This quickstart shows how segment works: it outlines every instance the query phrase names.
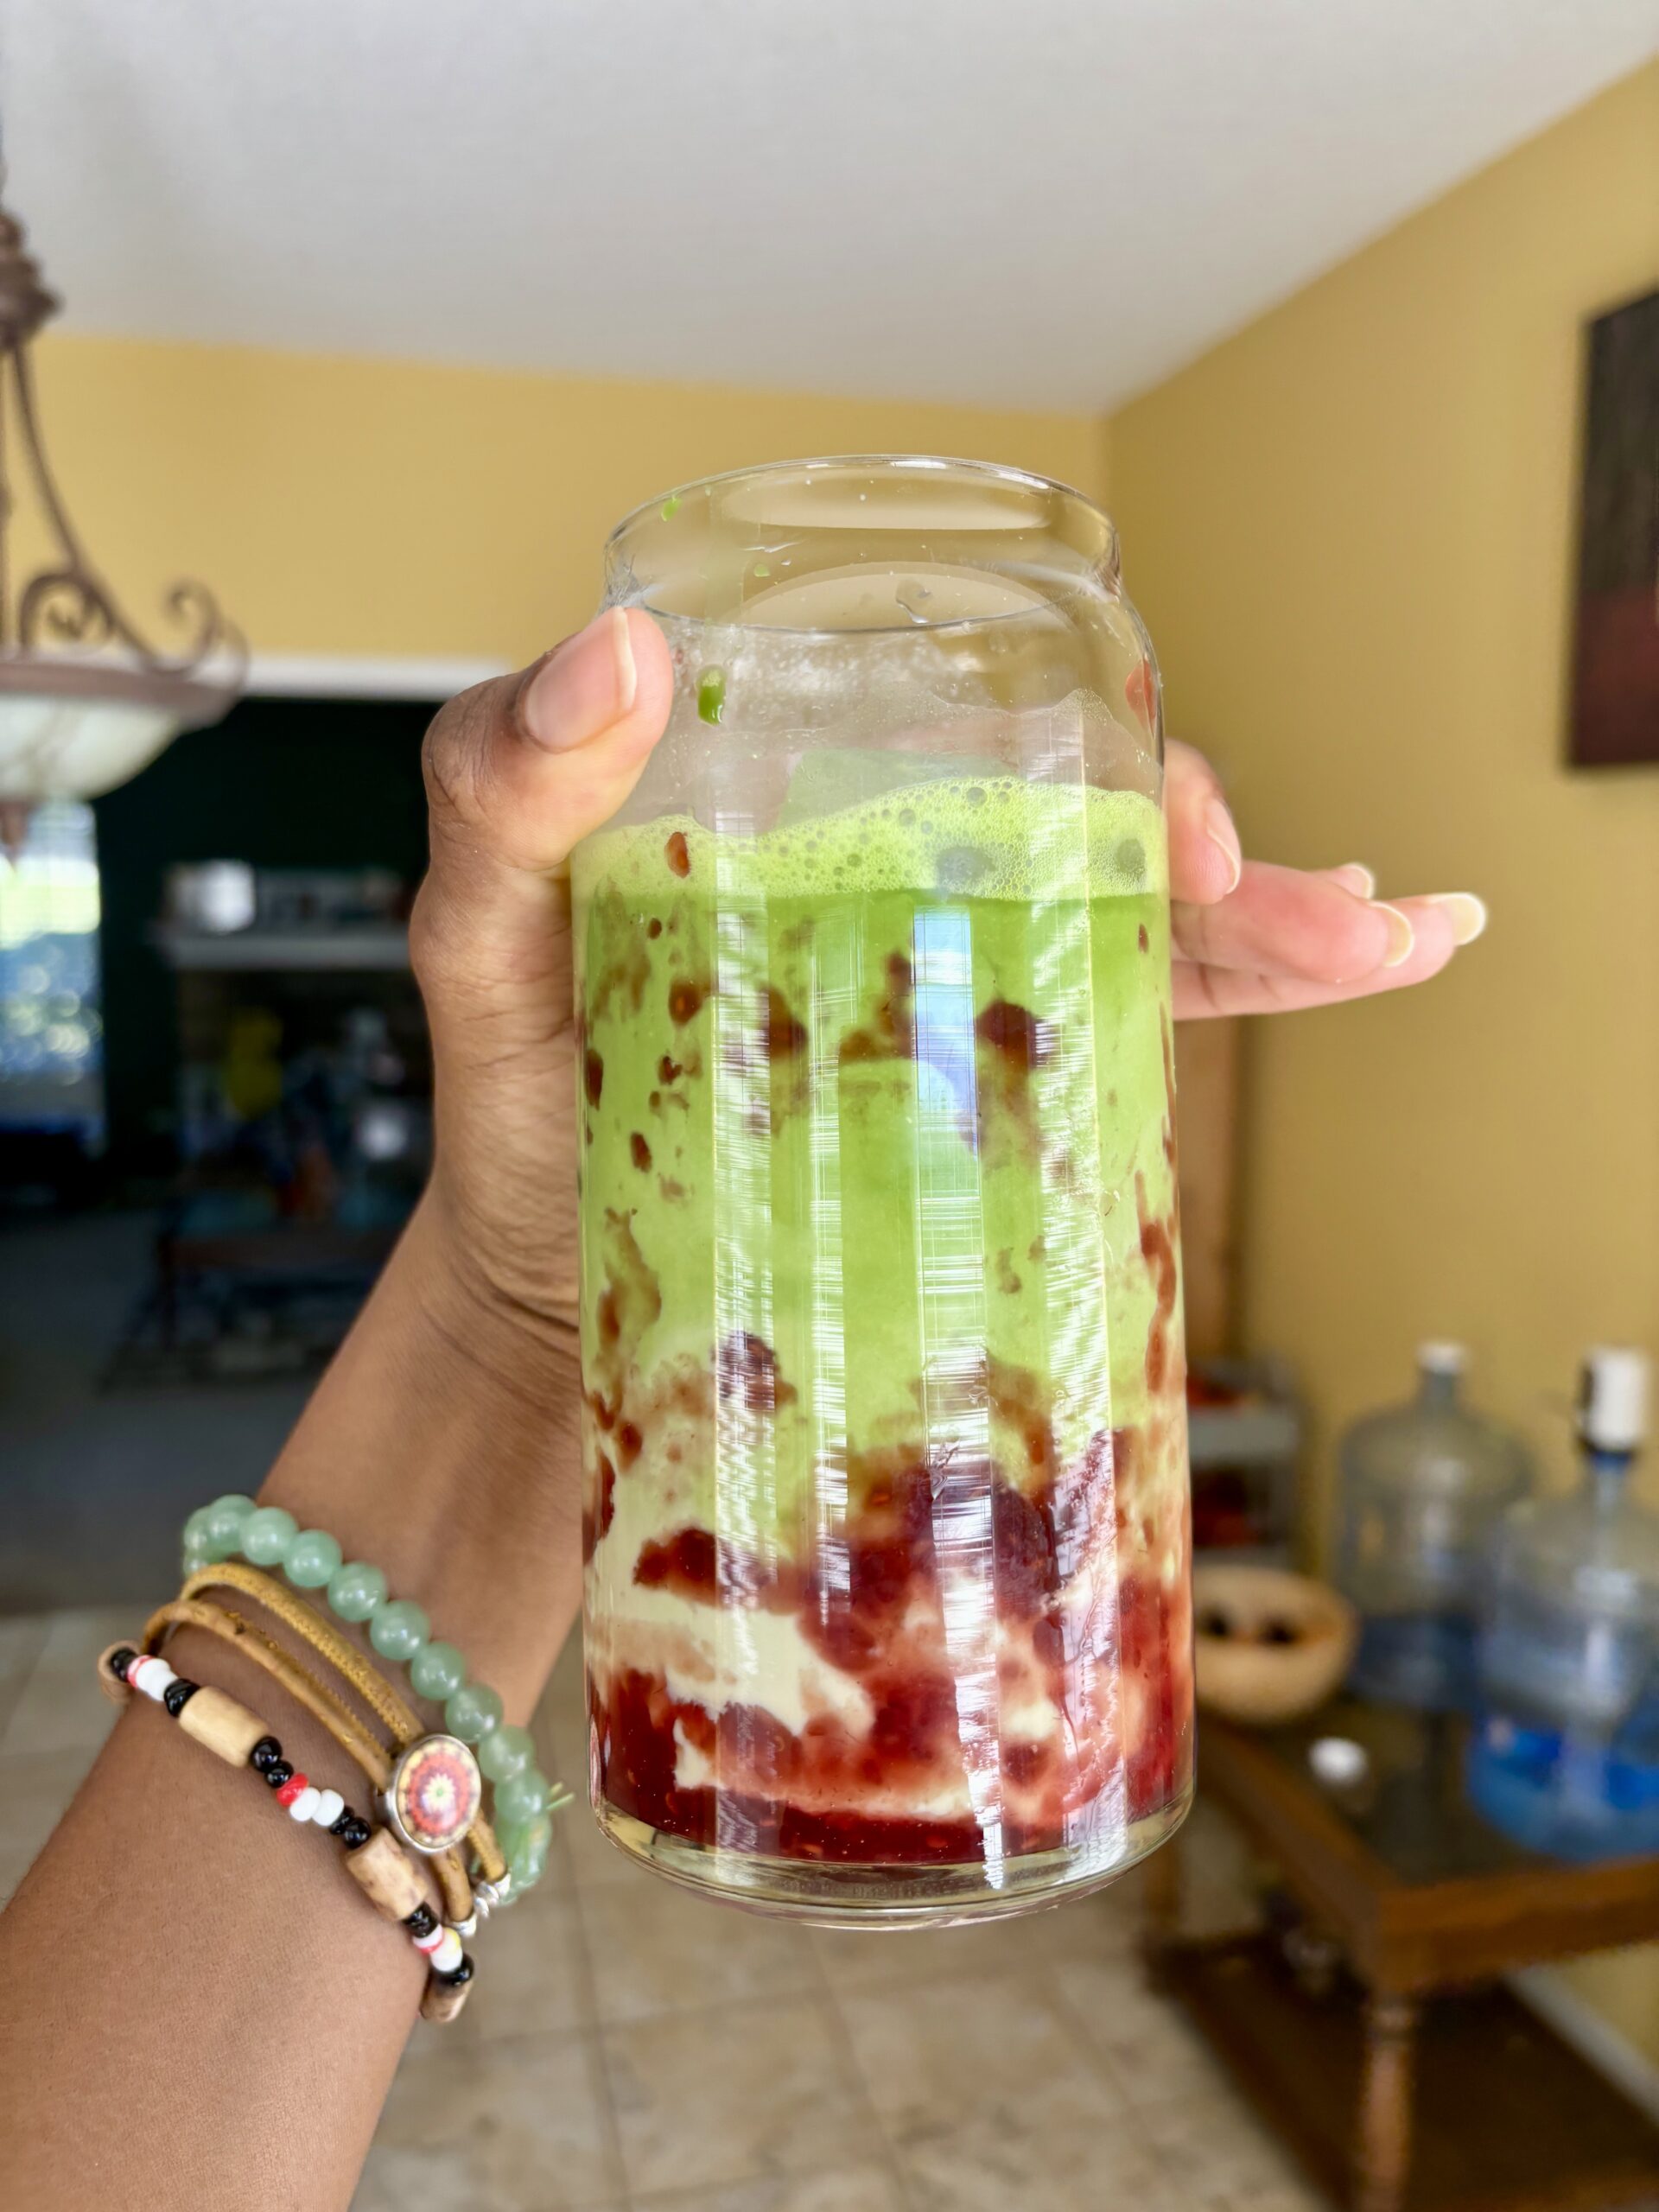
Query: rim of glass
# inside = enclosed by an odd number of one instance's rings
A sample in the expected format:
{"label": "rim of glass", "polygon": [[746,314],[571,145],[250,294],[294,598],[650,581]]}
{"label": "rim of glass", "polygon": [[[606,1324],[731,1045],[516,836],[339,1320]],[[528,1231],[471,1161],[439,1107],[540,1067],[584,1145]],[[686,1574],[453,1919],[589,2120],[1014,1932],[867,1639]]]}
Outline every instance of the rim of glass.
{"label": "rim of glass", "polygon": [[[1071,483],[1008,465],[953,456],[919,454],[845,454],[788,459],[754,464],[688,480],[637,504],[613,526],[603,543],[603,571],[607,587],[614,579],[622,545],[635,531],[653,523],[671,528],[671,519],[660,512],[665,504],[724,486],[814,471],[958,472],[982,480],[1035,492],[1067,502],[1093,518],[1101,528],[1101,544],[1090,566],[1115,585],[1118,575],[1118,541],[1115,523],[1098,502]],[[1027,619],[1029,610],[1014,610],[1000,615],[969,617],[928,626],[936,632]],[[765,627],[776,635],[827,636],[840,634],[835,631],[747,623],[740,616],[722,619],[720,627],[739,630]],[[671,620],[686,620],[673,609],[657,607],[648,594],[634,602],[647,613]],[[864,634],[905,634],[912,626],[880,626]]]}

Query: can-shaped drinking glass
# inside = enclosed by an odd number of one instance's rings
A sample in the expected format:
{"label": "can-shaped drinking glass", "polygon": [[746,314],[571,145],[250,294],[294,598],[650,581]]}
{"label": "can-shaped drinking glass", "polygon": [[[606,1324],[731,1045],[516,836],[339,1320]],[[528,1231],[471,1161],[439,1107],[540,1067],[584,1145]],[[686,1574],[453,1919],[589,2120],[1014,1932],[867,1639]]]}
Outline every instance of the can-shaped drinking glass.
{"label": "can-shaped drinking glass", "polygon": [[1009,469],[917,455],[771,465],[683,487],[625,519],[607,548],[607,604],[645,610],[666,634],[675,669],[672,718],[628,803],[572,860],[578,1013],[586,1649],[594,1806],[613,1841],[670,1877],[750,1908],[865,1926],[941,1923],[1048,1904],[1122,1873],[1182,1819],[1192,1786],[1190,1548],[1160,686],[1147,636],[1122,592],[1112,525],[1076,491]]}

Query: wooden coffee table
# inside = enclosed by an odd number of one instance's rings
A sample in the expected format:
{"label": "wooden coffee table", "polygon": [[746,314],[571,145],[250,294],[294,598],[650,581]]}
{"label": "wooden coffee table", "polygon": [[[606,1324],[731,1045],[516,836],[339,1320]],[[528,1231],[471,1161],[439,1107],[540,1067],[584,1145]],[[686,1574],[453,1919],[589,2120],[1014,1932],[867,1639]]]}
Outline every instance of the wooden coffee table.
{"label": "wooden coffee table", "polygon": [[[1296,1729],[1254,1733],[1206,1717],[1199,1732],[1200,1790],[1230,1814],[1274,1867],[1302,1929],[1204,1942],[1181,1939],[1179,1840],[1158,1853],[1148,1871],[1148,1952],[1156,1980],[1183,2004],[1249,2095],[1325,2191],[1359,2212],[1563,2212],[1618,2205],[1659,2207],[1659,2127],[1498,1982],[1510,1970],[1659,1936],[1659,1858],[1577,1867],[1518,1850],[1479,1820],[1462,1797],[1462,1728],[1340,1700]],[[1370,1752],[1372,1783],[1356,1796],[1338,1800],[1313,1777],[1306,1747],[1322,1734],[1356,1738]],[[1341,1963],[1316,1973],[1322,1951]]]}

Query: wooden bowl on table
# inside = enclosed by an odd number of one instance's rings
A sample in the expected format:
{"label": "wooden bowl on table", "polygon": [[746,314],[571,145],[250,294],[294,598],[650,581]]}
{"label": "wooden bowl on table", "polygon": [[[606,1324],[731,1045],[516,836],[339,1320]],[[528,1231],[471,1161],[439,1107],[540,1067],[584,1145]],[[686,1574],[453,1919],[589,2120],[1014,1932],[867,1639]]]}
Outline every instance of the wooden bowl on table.
{"label": "wooden bowl on table", "polygon": [[1288,1723],[1314,1710],[1338,1688],[1352,1657],[1358,1633],[1358,1617],[1345,1598],[1323,1583],[1276,1567],[1205,1561],[1196,1565],[1193,1576],[1196,1688],[1199,1706],[1245,1726],[1271,1726]]}

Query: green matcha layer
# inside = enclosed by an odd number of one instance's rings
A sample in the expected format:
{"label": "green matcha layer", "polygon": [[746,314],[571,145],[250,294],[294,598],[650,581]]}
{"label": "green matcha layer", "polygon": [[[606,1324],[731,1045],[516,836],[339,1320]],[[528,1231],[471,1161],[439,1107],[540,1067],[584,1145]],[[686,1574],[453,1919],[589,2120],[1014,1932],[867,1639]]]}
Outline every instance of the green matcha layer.
{"label": "green matcha layer", "polygon": [[[1004,1482],[1028,1491],[1087,1452],[1092,1438],[1177,1414],[1182,1383],[1175,1264],[1166,847],[1160,813],[1145,797],[987,777],[919,784],[746,839],[715,834],[685,817],[610,830],[586,842],[573,861],[583,1065],[582,1331],[589,1395],[648,1438],[654,1415],[698,1375],[716,1379],[710,1434],[675,1462],[673,1511],[763,1557],[804,1558],[822,1546],[863,1470],[908,1452],[989,1456]],[[626,1518],[641,1528],[654,1519],[642,1497]]]}

